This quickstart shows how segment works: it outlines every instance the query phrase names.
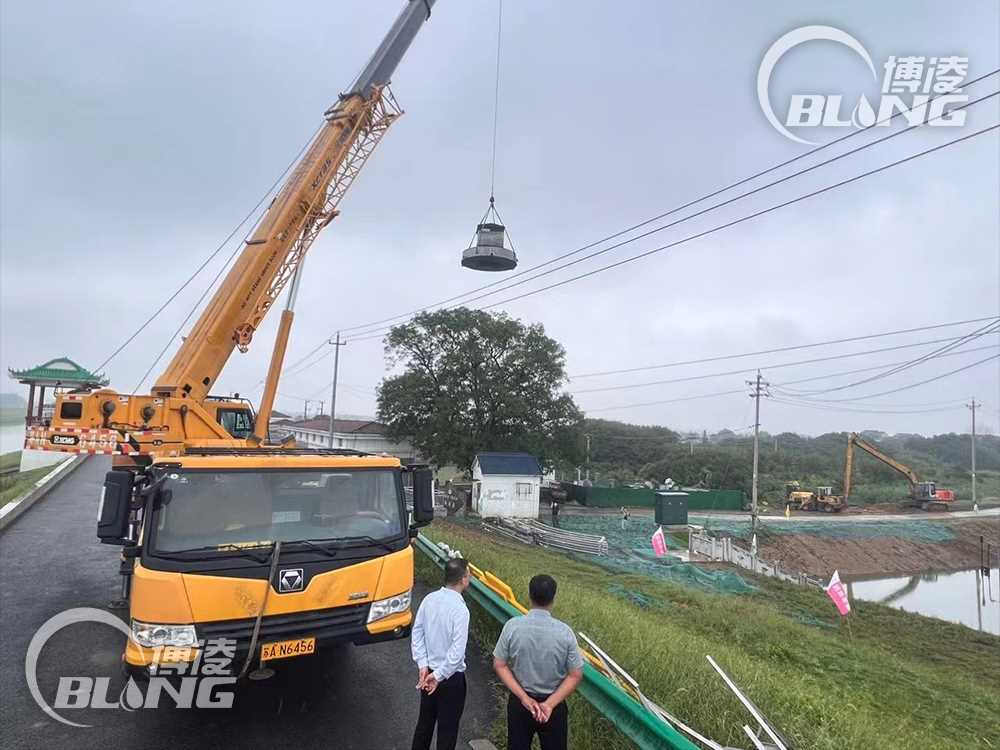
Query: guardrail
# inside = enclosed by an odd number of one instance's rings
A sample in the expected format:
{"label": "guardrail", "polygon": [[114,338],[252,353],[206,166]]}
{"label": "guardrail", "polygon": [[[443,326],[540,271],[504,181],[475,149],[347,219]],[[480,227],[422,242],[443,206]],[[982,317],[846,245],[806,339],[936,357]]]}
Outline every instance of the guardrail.
{"label": "guardrail", "polygon": [[594,555],[608,555],[608,543],[606,537],[564,530],[534,520],[520,519],[493,519],[483,523],[483,529],[488,532],[508,537],[524,543],[557,549]]}
{"label": "guardrail", "polygon": [[[598,654],[582,648],[585,659],[583,679],[578,688],[580,695],[591,704],[643,750],[697,750],[699,748],[667,722],[668,714],[642,695],[637,683],[588,640]],[[488,614],[501,623],[526,612],[508,585],[490,572],[479,569],[470,562],[471,584],[468,593]],[[439,567],[443,567],[449,555],[421,533],[416,540],[416,547]]]}

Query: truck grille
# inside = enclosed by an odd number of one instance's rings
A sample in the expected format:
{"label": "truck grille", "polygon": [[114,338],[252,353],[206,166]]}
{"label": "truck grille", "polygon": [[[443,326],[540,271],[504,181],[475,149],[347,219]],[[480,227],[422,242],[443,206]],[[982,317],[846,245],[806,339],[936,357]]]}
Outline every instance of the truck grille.
{"label": "truck grille", "polygon": [[[326,638],[353,634],[364,630],[370,607],[368,603],[288,614],[265,616],[261,623],[259,642],[308,637]],[[217,621],[197,624],[196,628],[199,638],[206,640],[224,638],[236,640],[239,645],[246,645],[252,636],[255,618]]]}

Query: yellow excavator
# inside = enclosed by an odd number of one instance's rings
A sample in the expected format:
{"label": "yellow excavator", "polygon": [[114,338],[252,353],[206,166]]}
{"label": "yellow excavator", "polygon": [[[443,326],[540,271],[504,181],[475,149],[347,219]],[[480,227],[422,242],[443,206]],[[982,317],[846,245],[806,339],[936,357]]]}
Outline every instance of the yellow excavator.
{"label": "yellow excavator", "polygon": [[[25,448],[114,456],[100,500],[98,535],[101,542],[122,546],[123,604],[129,606],[131,633],[122,661],[130,672],[144,674],[168,648],[173,660],[195,662],[206,639],[232,639],[243,659],[243,669],[277,659],[315,653],[336,642],[368,643],[408,637],[413,568],[412,536],[433,518],[432,478],[428,468],[402,466],[399,459],[340,449],[305,450],[288,441],[276,445],[269,440],[268,425],[282,367],[305,257],[316,236],[337,216],[341,199],[389,127],[402,114],[388,87],[391,75],[430,12],[435,0],[409,0],[357,79],[324,114],[322,126],[253,231],[236,262],[149,394],[122,394],[110,389],[58,394],[52,419],[28,425]],[[246,352],[260,324],[286,288],[287,295],[258,412],[246,400],[212,396],[211,391],[234,348]],[[412,487],[413,512],[407,510],[404,480]]]}
{"label": "yellow excavator", "polygon": [[953,490],[938,487],[934,481],[921,481],[912,468],[896,460],[856,433],[851,433],[848,438],[844,474],[844,499],[849,498],[852,487],[852,476],[854,457],[854,448],[857,447],[904,476],[909,482],[911,504],[928,511],[948,511],[955,498]]}

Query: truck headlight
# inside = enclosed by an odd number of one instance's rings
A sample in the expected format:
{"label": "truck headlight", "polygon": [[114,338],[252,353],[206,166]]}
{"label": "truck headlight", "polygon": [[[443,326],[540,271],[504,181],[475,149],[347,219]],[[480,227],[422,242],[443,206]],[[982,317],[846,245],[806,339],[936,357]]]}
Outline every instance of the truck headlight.
{"label": "truck headlight", "polygon": [[410,609],[411,599],[411,590],[407,591],[385,599],[376,601],[371,605],[367,622],[370,623],[383,619],[391,615],[407,611]]}
{"label": "truck headlight", "polygon": [[132,638],[138,645],[149,648],[155,648],[165,646],[197,646],[197,637],[194,625],[154,624],[132,620]]}

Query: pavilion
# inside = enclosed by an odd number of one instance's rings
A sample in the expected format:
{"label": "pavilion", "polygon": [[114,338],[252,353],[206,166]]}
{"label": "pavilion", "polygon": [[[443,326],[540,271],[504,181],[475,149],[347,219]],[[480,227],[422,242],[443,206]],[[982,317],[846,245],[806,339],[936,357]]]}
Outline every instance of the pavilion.
{"label": "pavilion", "polygon": [[[8,369],[9,377],[30,387],[25,422],[28,427],[42,422],[46,388],[52,388],[54,392],[58,390],[88,390],[108,386],[109,380],[101,374],[96,374],[85,369],[67,357],[60,357],[33,368],[24,370]],[[37,406],[35,401],[36,389],[38,389]]]}

